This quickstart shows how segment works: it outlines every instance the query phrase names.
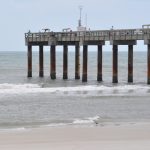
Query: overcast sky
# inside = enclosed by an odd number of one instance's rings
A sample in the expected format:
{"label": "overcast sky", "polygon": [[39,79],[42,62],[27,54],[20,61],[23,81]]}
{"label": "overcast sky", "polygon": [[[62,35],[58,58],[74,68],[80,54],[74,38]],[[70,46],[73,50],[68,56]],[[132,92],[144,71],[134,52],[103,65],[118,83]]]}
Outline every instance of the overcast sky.
{"label": "overcast sky", "polygon": [[110,29],[112,25],[115,28],[141,28],[142,24],[150,24],[150,0],[5,0],[1,0],[0,11],[0,19],[1,17],[0,25],[0,30],[1,34],[0,39],[1,46],[0,50],[5,51],[22,51],[26,49],[24,42],[24,33],[28,31],[29,29],[33,32],[37,32],[43,28],[49,28],[54,31],[60,31],[64,28],[69,27],[73,29],[71,30],[76,30],[77,22],[79,18],[79,11],[78,6],[81,5],[83,6],[83,25],[85,22],[85,16],[87,13],[88,22],[88,26],[92,29]]}

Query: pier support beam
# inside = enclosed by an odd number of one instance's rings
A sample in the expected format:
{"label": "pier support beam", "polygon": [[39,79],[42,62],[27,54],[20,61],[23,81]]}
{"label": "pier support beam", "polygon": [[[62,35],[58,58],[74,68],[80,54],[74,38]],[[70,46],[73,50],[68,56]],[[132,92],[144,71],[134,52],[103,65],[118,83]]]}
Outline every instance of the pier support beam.
{"label": "pier support beam", "polygon": [[113,45],[113,77],[112,82],[114,83],[118,83],[118,45]]}
{"label": "pier support beam", "polygon": [[65,79],[63,80],[68,79],[68,47],[69,46],[65,45],[62,47],[64,48],[63,51],[63,79]]}
{"label": "pier support beam", "polygon": [[148,47],[147,57],[147,61],[148,67],[147,66],[148,70],[147,73],[148,71],[147,83],[150,84],[150,44],[149,42]]}
{"label": "pier support beam", "polygon": [[26,76],[31,77],[32,77],[32,45],[28,45],[28,75]]}
{"label": "pier support beam", "polygon": [[128,45],[128,82],[131,83],[133,82],[133,45]]}
{"label": "pier support beam", "polygon": [[101,83],[102,79],[102,45],[98,45],[98,50],[97,63],[97,81],[100,81]]}
{"label": "pier support beam", "polygon": [[88,46],[87,45],[83,45],[83,71],[82,78],[82,82],[87,82],[87,69],[88,55]]}
{"label": "pier support beam", "polygon": [[81,45],[77,44],[75,46],[75,78],[76,80],[80,79],[80,46]]}
{"label": "pier support beam", "polygon": [[51,56],[50,54],[51,58],[50,61],[51,59],[51,71],[50,75],[52,80],[55,80],[56,78],[56,46],[55,45],[51,45]]}
{"label": "pier support beam", "polygon": [[44,58],[43,53],[43,45],[39,45],[39,77],[43,77],[44,75],[44,67],[43,63],[44,59],[43,56]]}

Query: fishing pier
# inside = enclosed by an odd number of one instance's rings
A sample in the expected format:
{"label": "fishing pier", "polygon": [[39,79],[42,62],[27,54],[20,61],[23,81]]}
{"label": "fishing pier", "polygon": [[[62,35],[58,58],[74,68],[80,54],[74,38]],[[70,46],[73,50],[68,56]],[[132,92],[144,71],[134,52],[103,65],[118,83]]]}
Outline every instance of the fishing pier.
{"label": "fishing pier", "polygon": [[113,57],[112,66],[112,83],[118,83],[118,45],[128,45],[128,82],[131,83],[133,82],[133,47],[137,44],[137,40],[142,40],[147,47],[147,83],[150,84],[150,28],[143,26],[142,28],[136,29],[121,29],[99,30],[91,31],[87,30],[83,31],[72,31],[56,32],[44,31],[46,32],[30,33],[32,32],[25,33],[25,42],[28,49],[28,72],[27,76],[32,78],[32,46],[39,46],[39,76],[42,77],[44,76],[43,51],[44,46],[50,46],[50,73],[51,79],[56,79],[56,46],[63,46],[63,79],[68,79],[68,46],[75,46],[75,79],[80,79],[80,47],[83,46],[83,50],[82,81],[87,83],[88,57],[88,45],[97,45],[97,81],[102,81],[102,74],[103,46],[105,45],[105,41],[109,41],[112,46],[112,59]]}

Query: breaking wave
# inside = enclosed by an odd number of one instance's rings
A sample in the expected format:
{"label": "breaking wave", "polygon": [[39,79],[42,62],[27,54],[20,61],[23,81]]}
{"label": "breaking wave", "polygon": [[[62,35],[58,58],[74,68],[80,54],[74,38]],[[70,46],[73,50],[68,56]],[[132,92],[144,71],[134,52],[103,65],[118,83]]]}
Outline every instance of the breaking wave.
{"label": "breaking wave", "polygon": [[83,119],[75,119],[73,122],[73,124],[89,124],[96,123],[97,124],[99,122],[100,118],[99,116],[94,116],[96,117],[91,117]]}
{"label": "breaking wave", "polygon": [[84,85],[73,87],[44,87],[43,85],[35,84],[10,84],[6,83],[4,84],[0,84],[0,92],[1,94],[5,93],[10,94],[15,94],[15,93],[19,94],[24,93],[24,94],[31,93],[52,93],[65,94],[74,95],[75,93],[78,95],[84,94],[85,95],[98,95],[96,94],[103,96],[108,95],[106,96],[114,95],[118,95],[134,93],[134,94],[139,95],[146,93],[150,93],[150,87],[146,85],[122,85],[114,86],[96,85],[88,85],[84,86]]}

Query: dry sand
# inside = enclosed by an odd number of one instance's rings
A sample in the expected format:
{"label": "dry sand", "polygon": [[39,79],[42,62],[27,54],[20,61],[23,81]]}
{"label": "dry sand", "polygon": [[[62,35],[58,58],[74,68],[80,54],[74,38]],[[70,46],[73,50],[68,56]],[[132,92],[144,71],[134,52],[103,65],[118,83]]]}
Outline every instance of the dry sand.
{"label": "dry sand", "polygon": [[150,123],[141,124],[135,124],[118,126],[90,127],[73,127],[69,126],[65,127],[48,127],[36,129],[29,129],[22,131],[12,131],[0,131],[0,150],[150,150]]}

